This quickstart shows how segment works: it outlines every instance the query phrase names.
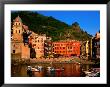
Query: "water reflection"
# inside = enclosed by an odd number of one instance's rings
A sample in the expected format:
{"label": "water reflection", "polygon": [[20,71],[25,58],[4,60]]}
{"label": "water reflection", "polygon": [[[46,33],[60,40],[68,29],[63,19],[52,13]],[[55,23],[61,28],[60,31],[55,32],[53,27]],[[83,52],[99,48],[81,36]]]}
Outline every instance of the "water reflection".
{"label": "water reflection", "polygon": [[[30,76],[28,73],[27,75],[27,69],[26,71],[28,65],[15,65],[17,66],[12,65],[11,74],[12,77],[27,77],[31,76],[36,77],[80,77],[81,72],[81,68],[80,64],[72,63],[55,63],[51,64],[47,63],[39,63],[35,64],[31,64],[32,67],[41,66],[44,68],[39,71],[36,71],[30,72]],[[90,68],[93,66],[89,65],[84,65],[82,66],[84,70],[85,68],[85,70]],[[48,67],[53,67],[51,69]]]}

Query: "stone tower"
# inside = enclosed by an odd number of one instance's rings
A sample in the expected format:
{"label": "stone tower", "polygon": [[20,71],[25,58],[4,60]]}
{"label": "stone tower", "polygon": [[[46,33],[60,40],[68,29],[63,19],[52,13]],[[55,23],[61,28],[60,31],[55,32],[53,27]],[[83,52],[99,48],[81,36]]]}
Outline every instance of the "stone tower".
{"label": "stone tower", "polygon": [[23,27],[21,26],[23,26],[21,18],[18,16],[18,18],[17,16],[13,22],[13,26],[12,27],[13,33],[12,31],[13,35],[13,40],[15,40],[22,41],[23,39],[22,35],[23,31]]}
{"label": "stone tower", "polygon": [[14,21],[13,20],[12,31],[11,45],[11,51],[12,59],[29,59],[30,57],[30,47],[29,49],[28,45],[24,45],[23,38],[24,27],[22,26],[24,26],[20,17],[18,17],[20,16],[16,17]]}

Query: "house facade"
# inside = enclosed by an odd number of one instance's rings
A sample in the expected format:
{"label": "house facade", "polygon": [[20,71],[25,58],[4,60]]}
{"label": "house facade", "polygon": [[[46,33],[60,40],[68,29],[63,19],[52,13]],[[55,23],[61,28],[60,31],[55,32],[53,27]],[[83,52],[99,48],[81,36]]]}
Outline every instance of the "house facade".
{"label": "house facade", "polygon": [[36,56],[34,57],[39,58],[44,56],[44,43],[46,39],[46,35],[45,34],[39,35],[33,32],[32,33],[30,36],[29,43],[31,43],[33,49],[34,47],[36,54]]}
{"label": "house facade", "polygon": [[94,59],[99,58],[100,58],[100,33],[98,31],[93,39],[93,50],[92,55],[93,53],[93,58],[96,58]]}
{"label": "house facade", "polygon": [[70,41],[65,41],[53,42],[53,53],[56,54],[60,54],[60,55],[69,57],[70,56],[79,56],[80,54],[80,42],[78,41],[68,40]]}

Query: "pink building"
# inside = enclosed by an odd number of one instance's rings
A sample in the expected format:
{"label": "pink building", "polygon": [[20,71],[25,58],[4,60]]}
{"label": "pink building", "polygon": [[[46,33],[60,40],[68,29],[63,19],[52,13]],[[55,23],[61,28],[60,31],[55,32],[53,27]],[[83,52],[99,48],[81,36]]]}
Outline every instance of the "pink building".
{"label": "pink building", "polygon": [[39,35],[33,32],[31,36],[30,35],[30,40],[29,40],[31,44],[32,42],[32,46],[35,50],[36,54],[36,58],[39,58],[44,56],[44,42],[46,39],[46,35],[45,34],[43,35]]}

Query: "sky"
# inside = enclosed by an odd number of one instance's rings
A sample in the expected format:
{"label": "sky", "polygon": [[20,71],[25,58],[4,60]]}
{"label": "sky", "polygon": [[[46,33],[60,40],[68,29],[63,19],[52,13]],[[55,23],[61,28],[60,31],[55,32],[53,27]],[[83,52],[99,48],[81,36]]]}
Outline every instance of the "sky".
{"label": "sky", "polygon": [[100,30],[100,11],[36,11],[39,13],[46,16],[51,16],[57,19],[70,25],[72,25],[72,23],[77,22],[79,23],[81,29],[83,29],[83,30],[88,32],[90,34],[94,36],[96,33],[97,32]]}

